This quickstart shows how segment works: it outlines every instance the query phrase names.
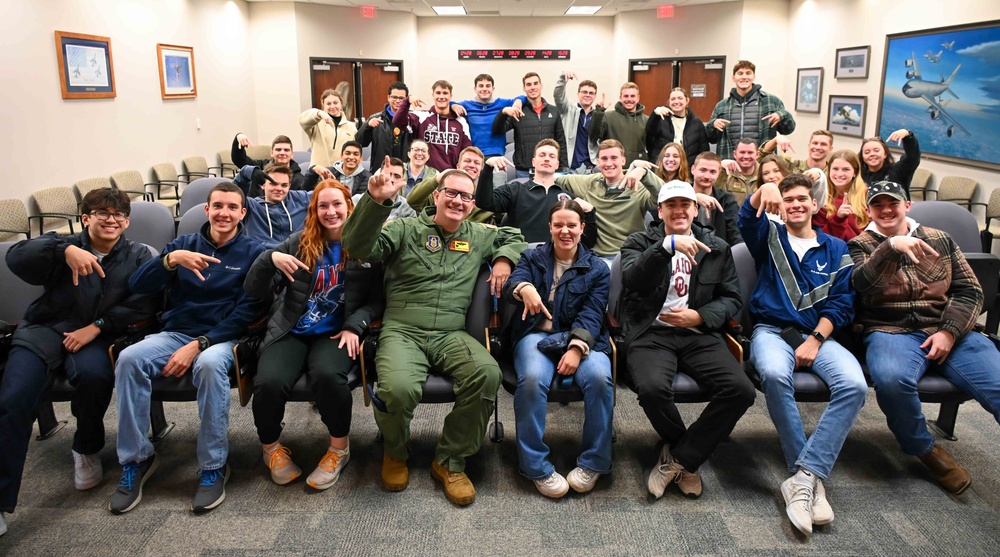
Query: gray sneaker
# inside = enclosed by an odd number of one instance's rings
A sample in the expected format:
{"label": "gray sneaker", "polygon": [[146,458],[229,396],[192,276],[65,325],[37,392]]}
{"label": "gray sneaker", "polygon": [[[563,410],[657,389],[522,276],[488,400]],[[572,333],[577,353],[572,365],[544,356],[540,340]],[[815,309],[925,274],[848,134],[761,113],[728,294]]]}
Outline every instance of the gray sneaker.
{"label": "gray sneaker", "polygon": [[4,513],[0,511],[0,536],[2,536],[6,534],[8,529],[6,522],[4,518]]}
{"label": "gray sneaker", "polygon": [[812,506],[817,477],[809,472],[800,469],[798,473],[784,481],[781,485],[781,490],[786,507],[786,513],[793,525],[801,532],[806,535],[812,535]]}
{"label": "gray sneaker", "polygon": [[227,463],[222,469],[201,471],[201,480],[192,503],[192,510],[196,513],[203,513],[212,510],[221,504],[225,498],[225,485],[230,475],[230,468]]}
{"label": "gray sneaker", "polygon": [[128,463],[123,466],[122,475],[118,487],[109,500],[108,507],[113,514],[122,514],[128,512],[138,505],[142,497],[142,488],[151,475],[155,472],[160,464],[155,453],[144,461],[137,463]]}
{"label": "gray sneaker", "polygon": [[350,459],[349,447],[341,450],[329,447],[315,470],[307,477],[307,485],[318,490],[324,490],[330,488],[337,482],[342,471]]}
{"label": "gray sneaker", "polygon": [[81,491],[90,489],[100,484],[103,478],[103,469],[99,454],[87,455],[82,454],[72,451],[74,462],[74,484],[76,489]]}
{"label": "gray sneaker", "polygon": [[550,475],[544,478],[532,481],[541,494],[550,498],[560,498],[566,495],[569,490],[569,485],[564,477],[557,472],[553,471]]}
{"label": "gray sneaker", "polygon": [[579,493],[587,493],[593,489],[601,474],[597,472],[581,467],[576,467],[568,474],[566,479],[570,487],[575,491]]}
{"label": "gray sneaker", "polygon": [[829,524],[834,521],[834,513],[830,505],[826,496],[825,488],[821,480],[817,479],[812,506],[812,524],[821,526]]}
{"label": "gray sneaker", "polygon": [[683,471],[683,467],[673,459],[669,449],[669,445],[665,443],[662,448],[661,453],[656,464],[650,471],[647,477],[647,488],[649,492],[654,498],[659,499],[663,494],[667,486],[674,481],[678,474]]}

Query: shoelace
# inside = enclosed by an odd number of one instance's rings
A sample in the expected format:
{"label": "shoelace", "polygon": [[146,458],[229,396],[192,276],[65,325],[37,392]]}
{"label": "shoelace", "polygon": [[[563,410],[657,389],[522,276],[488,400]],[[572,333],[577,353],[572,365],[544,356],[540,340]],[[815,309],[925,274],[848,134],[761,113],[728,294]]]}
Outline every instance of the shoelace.
{"label": "shoelace", "polygon": [[674,483],[680,484],[684,479],[690,476],[694,476],[695,474],[689,472],[682,468],[676,475],[674,479]]}
{"label": "shoelace", "polygon": [[201,471],[201,479],[200,486],[211,486],[215,484],[220,473],[218,470],[212,470],[208,471]]}
{"label": "shoelace", "polygon": [[598,475],[596,472],[592,471],[582,468],[580,470],[577,474],[581,481],[585,483],[590,483],[594,478],[594,477]]}
{"label": "shoelace", "polygon": [[333,473],[339,462],[341,455],[328,450],[326,454],[320,462],[318,466],[328,473]]}
{"label": "shoelace", "polygon": [[291,463],[290,450],[288,447],[282,446],[269,453],[270,458],[269,461],[269,468],[273,470],[282,468]]}
{"label": "shoelace", "polygon": [[130,463],[124,465],[122,474],[119,485],[120,488],[131,489],[138,470],[138,464]]}
{"label": "shoelace", "polygon": [[552,488],[557,486],[560,483],[556,474],[551,474],[542,481],[544,486]]}
{"label": "shoelace", "polygon": [[813,499],[813,495],[808,487],[794,482],[792,482],[792,489],[793,493],[789,503],[805,502],[811,505]]}

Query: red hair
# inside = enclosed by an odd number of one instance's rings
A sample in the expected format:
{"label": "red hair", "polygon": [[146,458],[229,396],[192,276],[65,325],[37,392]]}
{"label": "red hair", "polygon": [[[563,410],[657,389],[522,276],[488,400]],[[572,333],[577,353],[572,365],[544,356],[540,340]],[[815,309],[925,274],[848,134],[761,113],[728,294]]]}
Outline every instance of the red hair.
{"label": "red hair", "polygon": [[[317,260],[321,258],[328,242],[326,230],[319,221],[318,214],[319,192],[328,189],[334,189],[341,192],[346,202],[348,217],[353,212],[354,206],[348,188],[338,181],[331,179],[320,182],[315,188],[308,206],[306,220],[300,239],[298,258],[312,270]],[[346,251],[343,251],[341,260],[346,261],[348,257]]]}

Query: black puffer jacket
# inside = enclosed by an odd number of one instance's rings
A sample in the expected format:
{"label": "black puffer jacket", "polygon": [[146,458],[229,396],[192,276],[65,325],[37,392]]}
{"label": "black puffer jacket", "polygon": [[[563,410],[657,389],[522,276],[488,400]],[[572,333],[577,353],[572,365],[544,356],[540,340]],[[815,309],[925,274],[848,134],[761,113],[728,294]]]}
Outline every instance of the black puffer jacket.
{"label": "black puffer jacket", "polygon": [[27,283],[45,287],[44,293],[29,306],[12,339],[12,345],[26,347],[45,361],[51,369],[60,366],[65,355],[62,343],[64,332],[71,332],[93,323],[99,318],[105,321],[101,336],[110,340],[124,333],[129,325],[141,320],[153,319],[163,300],[157,295],[133,295],[129,288],[129,278],[137,268],[154,257],[145,245],[120,238],[111,251],[100,263],[105,277],[92,273],[78,278],[79,285],[74,287],[72,270],[66,265],[65,252],[70,245],[90,251],[89,230],[71,237],[59,236],[53,233],[17,243],[7,253],[6,262],[11,271]]}
{"label": "black puffer jacket", "polygon": [[[658,165],[663,163],[656,159],[665,144],[675,141],[675,132],[672,120],[673,116],[662,117],[654,112],[648,119],[646,125],[646,143],[649,160]],[[704,124],[688,107],[683,133],[683,145],[689,167],[693,167],[694,161],[698,154],[710,150],[710,145]]]}
{"label": "black puffer jacket", "polygon": [[[388,111],[389,106],[387,103],[382,111],[371,115],[360,125],[356,138],[363,147],[371,146],[369,159],[370,163],[370,172],[374,173],[380,168],[386,155],[408,162],[408,152],[411,139],[410,133],[405,129],[396,128],[393,123],[393,117]],[[381,123],[376,127],[370,127],[369,122],[375,118],[381,118]]]}
{"label": "black puffer jacket", "polygon": [[[262,298],[269,297],[276,292],[284,292],[276,298],[267,327],[261,350],[288,333],[299,322],[315,282],[315,270],[311,273],[298,268],[293,275],[294,282],[289,282],[283,273],[274,266],[271,256],[274,251],[297,256],[302,232],[296,232],[274,249],[263,252],[252,265],[245,280],[244,289],[250,296]],[[362,336],[369,330],[372,321],[381,317],[385,307],[382,266],[380,262],[368,263],[349,259],[343,272],[345,288],[345,319],[343,328]]]}
{"label": "black puffer jacket", "polygon": [[[234,138],[231,148],[231,157],[235,166],[239,169],[247,165],[252,165],[263,170],[265,166],[273,161],[273,159],[252,159],[247,156],[245,148],[241,147],[237,139],[239,133]],[[300,190],[305,189],[304,184],[305,179],[300,166],[293,158],[289,162],[289,167],[292,172],[290,190]],[[254,180],[247,195],[250,197],[264,197],[263,187],[264,177],[259,177]]]}
{"label": "black puffer jacket", "polygon": [[[665,235],[663,222],[653,222],[646,230],[634,233],[627,238],[621,250],[621,262],[623,289],[620,307],[620,318],[626,345],[648,329],[661,310],[670,281],[672,255],[661,246]],[[737,316],[743,304],[740,287],[730,247],[709,229],[694,222],[693,231],[696,238],[710,248],[711,252],[699,252],[691,275],[688,308],[698,311],[704,323],[698,327],[703,333],[716,334],[732,318]]]}
{"label": "black puffer jacket", "polygon": [[554,139],[559,145],[559,164],[561,169],[568,168],[566,140],[565,134],[557,107],[549,104],[542,99],[543,107],[540,113],[536,113],[528,102],[523,108],[524,115],[519,120],[515,120],[502,112],[498,114],[494,121],[492,130],[495,135],[505,134],[507,130],[514,129],[514,165],[519,170],[528,170],[532,168],[532,160],[537,143],[544,139]]}

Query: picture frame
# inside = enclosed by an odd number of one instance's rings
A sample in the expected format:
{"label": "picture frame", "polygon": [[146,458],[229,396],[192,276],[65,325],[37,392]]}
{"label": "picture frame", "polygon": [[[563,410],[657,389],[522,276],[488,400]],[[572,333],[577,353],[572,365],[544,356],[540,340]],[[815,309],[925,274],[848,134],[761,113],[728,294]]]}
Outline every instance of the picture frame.
{"label": "picture frame", "polygon": [[193,47],[165,44],[157,44],[157,54],[161,94],[162,100],[174,99],[197,98],[197,93],[194,54]]}
{"label": "picture frame", "polygon": [[997,82],[996,76],[1000,74],[1000,59],[995,54],[1000,43],[1000,20],[994,20],[887,35],[876,122],[878,135],[885,136],[900,128],[910,130],[918,139],[922,157],[996,171],[1000,169],[1000,150],[995,149],[1000,137]]}
{"label": "picture frame", "polygon": [[856,96],[830,95],[828,99],[828,121],[827,128],[831,133],[864,139],[865,121],[867,114],[867,96]]}
{"label": "picture frame", "polygon": [[115,98],[116,94],[111,43],[109,37],[61,31],[56,30],[55,40],[62,99],[84,99]]}
{"label": "picture frame", "polygon": [[864,46],[836,49],[835,70],[834,75],[836,79],[867,79],[869,75],[871,45]]}
{"label": "picture frame", "polygon": [[814,68],[799,68],[797,71],[795,105],[795,110],[799,112],[820,113],[821,106],[823,75],[824,71],[822,67]]}

